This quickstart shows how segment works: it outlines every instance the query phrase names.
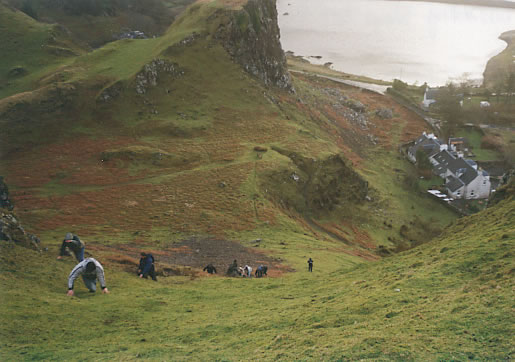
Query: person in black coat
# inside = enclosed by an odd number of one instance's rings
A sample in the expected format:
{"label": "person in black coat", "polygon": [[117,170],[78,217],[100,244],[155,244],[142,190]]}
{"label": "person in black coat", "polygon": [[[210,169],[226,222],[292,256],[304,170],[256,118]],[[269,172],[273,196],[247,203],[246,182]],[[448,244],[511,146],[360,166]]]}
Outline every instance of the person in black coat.
{"label": "person in black coat", "polygon": [[154,258],[151,253],[146,253],[142,252],[139,264],[138,273],[139,277],[147,279],[149,274],[151,276],[152,280],[157,281],[154,262]]}
{"label": "person in black coat", "polygon": [[207,271],[210,274],[216,274],[217,272],[216,268],[215,268],[211,263],[207,265],[203,270],[203,271]]}
{"label": "person in black coat", "polygon": [[313,261],[310,257],[307,262],[308,264],[308,271],[311,272],[312,272],[313,266]]}

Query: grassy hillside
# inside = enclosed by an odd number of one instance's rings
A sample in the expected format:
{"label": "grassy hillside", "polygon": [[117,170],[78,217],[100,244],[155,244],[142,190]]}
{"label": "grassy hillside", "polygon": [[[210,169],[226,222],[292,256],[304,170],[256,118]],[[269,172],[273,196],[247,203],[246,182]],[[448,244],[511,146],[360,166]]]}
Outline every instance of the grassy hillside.
{"label": "grassy hillside", "polygon": [[2,47],[2,59],[0,63],[0,99],[19,92],[32,89],[37,79],[50,69],[82,53],[81,47],[75,44],[63,28],[55,25],[41,23],[21,12],[0,2],[0,43]]}
{"label": "grassy hillside", "polygon": [[68,1],[52,0],[4,0],[9,5],[23,12],[34,19],[48,24],[58,24],[66,29],[76,41],[88,48],[97,48],[109,42],[119,39],[131,31],[142,31],[147,38],[162,35],[174,20],[193,0],[86,0],[72,0]]}
{"label": "grassy hillside", "polygon": [[[512,314],[514,218],[512,196],[476,216],[460,219],[451,211],[416,189],[416,169],[399,155],[399,146],[418,137],[427,127],[419,117],[386,97],[306,74],[291,76],[293,88],[265,86],[267,66],[281,63],[266,47],[278,40],[267,24],[266,8],[246,7],[246,1],[199,1],[184,12],[162,36],[150,39],[115,41],[91,52],[52,58],[42,51],[53,28],[3,6],[0,14],[16,14],[8,20],[29,53],[16,54],[14,47],[0,62],[4,75],[18,64],[30,71],[11,79],[0,90],[0,168],[14,201],[16,216],[27,230],[41,236],[43,252],[36,252],[0,241],[0,359],[121,360],[361,359],[437,360],[502,359],[512,357]],[[66,277],[75,264],[71,258],[55,260],[64,233],[74,231],[86,242],[86,252],[104,264],[110,295],[90,294],[78,279],[75,298],[66,297]],[[232,260],[255,267],[263,263],[270,267],[268,279],[242,279],[221,277]],[[134,273],[141,250],[152,252],[158,260],[159,283],[138,279]],[[245,42],[240,36],[260,39],[259,64],[242,62]],[[211,277],[200,270],[209,262],[215,263],[220,275]],[[315,259],[314,273],[307,273],[307,258]],[[0,45],[7,46],[13,37],[4,36]],[[29,54],[42,61],[28,62]],[[286,73],[275,78],[287,81]]]}
{"label": "grassy hillside", "polygon": [[[140,279],[113,263],[110,254],[97,253],[106,270],[110,295],[91,295],[78,281],[77,298],[66,297],[66,276],[74,264],[71,259],[59,263],[51,252],[39,253],[1,243],[0,284],[3,290],[0,306],[0,357],[4,360],[61,359],[74,360],[95,359],[152,360],[175,359],[223,360],[262,359],[326,359],[475,360],[504,360],[513,357],[513,253],[515,238],[514,202],[512,198],[479,214],[462,219],[436,240],[412,250],[377,262],[356,265],[343,257],[328,258],[323,248],[302,253],[290,248],[284,255],[298,271],[279,278],[244,279],[180,276],[160,278],[158,283]],[[305,261],[309,255],[315,260],[314,273],[307,273]],[[57,248],[57,241],[50,244]]]}

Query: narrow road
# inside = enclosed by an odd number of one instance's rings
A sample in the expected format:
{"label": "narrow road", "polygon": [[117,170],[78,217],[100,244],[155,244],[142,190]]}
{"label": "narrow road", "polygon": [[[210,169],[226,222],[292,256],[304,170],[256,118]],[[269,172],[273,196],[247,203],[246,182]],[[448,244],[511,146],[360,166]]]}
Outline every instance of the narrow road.
{"label": "narrow road", "polygon": [[314,76],[331,80],[337,82],[352,86],[359,88],[364,89],[383,95],[385,94],[387,89],[389,86],[380,85],[376,84],[349,80],[339,79],[341,78],[327,76],[318,74],[295,70],[290,70],[290,72],[304,74]]}

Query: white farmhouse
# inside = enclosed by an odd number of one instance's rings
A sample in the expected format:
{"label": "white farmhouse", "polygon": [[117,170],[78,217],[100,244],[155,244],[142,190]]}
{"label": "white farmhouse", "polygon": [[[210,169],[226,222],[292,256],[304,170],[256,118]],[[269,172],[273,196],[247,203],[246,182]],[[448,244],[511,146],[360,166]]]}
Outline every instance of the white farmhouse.
{"label": "white farmhouse", "polygon": [[446,180],[445,186],[447,190],[448,195],[454,199],[476,199],[487,198],[490,196],[491,184],[489,174],[483,170],[478,170],[477,164],[471,160],[466,160],[460,157],[457,157],[452,153],[447,150],[444,150],[430,158],[430,160],[434,167],[433,172]]}
{"label": "white farmhouse", "polygon": [[426,87],[425,93],[424,94],[424,98],[422,103],[424,108],[427,109],[431,106],[430,105],[436,102],[436,97],[438,90],[438,88],[434,88]]}

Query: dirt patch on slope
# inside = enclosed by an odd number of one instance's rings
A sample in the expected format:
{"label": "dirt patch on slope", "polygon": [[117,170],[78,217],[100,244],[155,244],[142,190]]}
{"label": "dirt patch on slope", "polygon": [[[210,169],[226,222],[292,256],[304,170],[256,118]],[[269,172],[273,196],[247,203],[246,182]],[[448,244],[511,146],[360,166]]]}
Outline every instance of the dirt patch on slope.
{"label": "dirt patch on slope", "polygon": [[97,251],[108,253],[116,251],[116,255],[106,255],[104,258],[114,263],[126,265],[126,270],[136,270],[141,251],[153,253],[156,260],[157,269],[163,271],[168,275],[178,274],[187,275],[197,275],[208,274],[201,272],[204,267],[210,263],[214,265],[219,275],[223,276],[232,262],[236,259],[239,266],[249,265],[255,270],[260,264],[268,266],[268,277],[280,277],[283,273],[295,270],[282,264],[280,259],[271,257],[251,248],[246,247],[234,241],[206,238],[199,238],[193,237],[172,245],[162,250],[155,250],[151,247],[135,244],[104,245],[91,243],[88,244],[88,251]]}

